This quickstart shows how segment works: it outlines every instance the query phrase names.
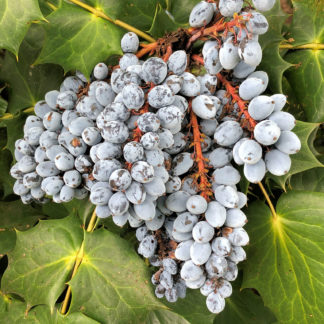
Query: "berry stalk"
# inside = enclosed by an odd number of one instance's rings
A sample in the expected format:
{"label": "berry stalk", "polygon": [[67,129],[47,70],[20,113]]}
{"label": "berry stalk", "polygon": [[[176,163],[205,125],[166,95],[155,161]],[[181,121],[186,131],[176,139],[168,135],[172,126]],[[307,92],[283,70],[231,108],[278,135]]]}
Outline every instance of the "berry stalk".
{"label": "berry stalk", "polygon": [[227,91],[235,102],[237,103],[241,113],[244,114],[245,117],[248,122],[250,130],[253,130],[257,123],[250,115],[248,111],[246,106],[246,102],[242,99],[240,97],[237,92],[237,89],[231,85],[230,81],[227,80],[222,74],[218,73],[217,76],[219,80],[225,87]]}
{"label": "berry stalk", "polygon": [[[141,115],[145,113],[149,112],[149,103],[147,99],[148,93],[153,89],[155,85],[152,83],[148,86],[150,86],[150,88],[146,94],[145,97],[145,103],[142,108],[138,111],[132,110],[132,114],[135,115]],[[133,141],[135,141],[139,142],[143,134],[142,130],[141,132],[136,122],[136,127],[133,131]]]}
{"label": "berry stalk", "polygon": [[195,175],[195,179],[198,185],[199,191],[201,191],[200,195],[204,197],[208,201],[213,194],[211,189],[211,185],[208,179],[207,175],[208,171],[208,167],[206,163],[209,159],[204,158],[202,150],[201,144],[204,140],[202,135],[199,129],[199,126],[196,114],[193,111],[191,105],[191,101],[189,102],[190,118],[190,124],[189,124],[192,128],[193,133],[193,137],[194,155],[195,161],[197,165],[198,170]]}
{"label": "berry stalk", "polygon": [[[227,80],[225,76],[224,76],[220,73],[218,73],[217,76],[218,80],[224,85],[229,95],[232,97],[233,101],[237,103],[241,113],[242,115],[243,113],[248,123],[249,129],[253,130],[257,123],[250,115],[248,111],[246,106],[246,102],[238,95],[237,90],[234,86],[231,85],[230,81]],[[204,65],[204,61],[202,57],[198,55],[195,54],[191,56],[192,59],[199,64]]]}
{"label": "berry stalk", "polygon": [[236,14],[235,13],[234,18],[234,19],[229,22],[225,22],[223,17],[222,18],[216,22],[216,23],[209,27],[192,28],[192,27],[187,30],[190,35],[192,35],[188,41],[186,48],[188,49],[191,45],[191,44],[197,40],[207,36],[215,37],[220,35],[217,34],[222,31],[225,31],[225,33],[230,32],[228,31],[234,32],[234,27],[238,27],[240,31],[246,28],[245,23],[248,19],[243,18],[243,17]]}
{"label": "berry stalk", "polygon": [[152,42],[154,43],[144,44],[140,44],[142,47],[142,49],[137,52],[136,55],[139,59],[140,58],[147,54],[151,52],[154,52],[157,47],[158,43],[156,42]]}

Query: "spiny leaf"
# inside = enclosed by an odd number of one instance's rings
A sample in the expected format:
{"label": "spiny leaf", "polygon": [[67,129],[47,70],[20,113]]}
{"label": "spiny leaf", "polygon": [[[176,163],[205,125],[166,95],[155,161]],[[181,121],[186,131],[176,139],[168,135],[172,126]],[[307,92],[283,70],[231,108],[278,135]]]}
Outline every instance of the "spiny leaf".
{"label": "spiny leaf", "polygon": [[5,149],[1,149],[0,152],[0,197],[1,195],[3,199],[4,198],[13,193],[13,187],[15,180],[11,177],[9,173],[12,161],[12,156],[9,150]]}
{"label": "spiny leaf", "polygon": [[324,194],[304,191],[292,191],[281,196],[277,204],[277,217],[274,219],[269,209],[265,204],[258,202],[251,204],[247,210],[247,214],[249,221],[247,228],[251,243],[247,250],[248,262],[245,263],[244,272],[243,288],[256,288],[261,295],[266,306],[272,310],[280,323],[324,323],[324,252],[324,243],[323,239],[324,233],[324,208],[323,204]]}
{"label": "spiny leaf", "polygon": [[256,293],[249,289],[241,289],[242,278],[240,277],[233,283],[233,293],[230,297],[226,299],[226,306],[223,312],[216,316],[214,322],[216,324],[238,324],[236,323],[245,324],[267,324],[274,323],[276,319],[272,312],[266,307],[265,307],[261,297],[256,294]]}
{"label": "spiny leaf", "polygon": [[197,4],[196,0],[173,1],[169,0],[171,1],[167,1],[169,8],[169,12],[162,3],[157,5],[155,12],[154,19],[151,27],[148,32],[155,37],[161,37],[167,32],[175,31],[179,28],[185,28],[189,26],[188,21],[190,13],[193,7]]}
{"label": "spiny leaf", "polygon": [[201,294],[199,290],[194,290],[188,289],[186,299],[180,299],[175,303],[164,302],[168,307],[182,316],[192,324],[198,324],[202,323],[206,324],[211,323],[220,324],[224,323],[229,324],[235,324],[239,323],[246,324],[251,324],[255,323],[262,324],[269,324],[274,322],[275,318],[268,308],[264,307],[263,303],[261,298],[248,289],[241,291],[240,286],[243,279],[239,278],[233,283],[233,293],[230,298],[226,298],[226,305],[224,311],[215,316],[209,312],[206,306],[206,297]]}
{"label": "spiny leaf", "polygon": [[59,204],[52,202],[50,202],[42,206],[42,211],[48,218],[53,219],[64,218],[70,214],[74,214],[74,215],[79,217],[82,223],[85,224],[87,219],[94,209],[94,205],[89,202],[88,198],[81,200],[74,199],[67,203],[63,203]]}
{"label": "spiny leaf", "polygon": [[302,172],[293,176],[292,177],[290,181],[290,188],[294,190],[304,190],[318,192],[324,192],[324,168],[313,168],[313,169]]}
{"label": "spiny leaf", "polygon": [[41,304],[48,305],[52,310],[57,299],[64,289],[65,283],[68,279],[74,264],[76,255],[81,245],[83,234],[79,220],[74,215],[66,218],[57,220],[42,221],[36,226],[25,232],[17,232],[17,239],[15,248],[9,255],[9,265],[2,278],[2,288],[5,293],[14,293],[24,298],[29,307],[34,305]]}
{"label": "spiny leaf", "polygon": [[180,25],[188,25],[189,16],[193,8],[198,2],[197,0],[184,0],[180,1],[174,0],[170,0],[170,12],[174,18],[175,21]]}
{"label": "spiny leaf", "polygon": [[167,14],[165,9],[159,4],[158,4],[156,8],[154,17],[151,28],[148,32],[155,37],[161,37],[167,32],[171,31],[176,30],[178,26],[175,22],[175,21],[171,19],[169,15]]}
{"label": "spiny leaf", "polygon": [[16,240],[16,234],[14,230],[1,229],[0,232],[0,257],[7,253],[14,248]]}
{"label": "spiny leaf", "polygon": [[6,134],[7,132],[6,140],[7,140],[5,148],[6,148],[11,152],[12,156],[14,156],[15,146],[15,141],[18,139],[23,137],[23,126],[25,122],[26,115],[20,114],[22,113],[17,113],[17,114],[12,117],[14,118],[7,119],[0,122],[0,127],[6,127]]}
{"label": "spiny leaf", "polygon": [[186,298],[184,299],[180,299],[175,303],[168,303],[167,301],[163,300],[166,305],[175,312],[179,313],[191,323],[194,324],[202,323],[206,324],[213,323],[215,315],[209,312],[206,305],[206,298],[201,294],[199,290],[193,290],[187,289]]}
{"label": "spiny leaf", "polygon": [[30,205],[23,205],[20,200],[17,200],[8,202],[2,201],[0,203],[0,228],[5,229],[14,229],[25,230],[33,226],[42,215],[39,209],[34,208]]}
{"label": "spiny leaf", "polygon": [[294,174],[316,167],[323,167],[323,165],[318,161],[309,147],[309,139],[312,133],[316,131],[319,125],[319,124],[298,121],[293,131],[299,138],[301,142],[301,150],[296,154],[290,156],[292,163],[291,169],[286,175],[278,177],[268,173],[267,178],[272,179],[284,189],[287,180]]}
{"label": "spiny leaf", "polygon": [[300,103],[296,97],[296,94],[289,83],[286,76],[284,75],[282,79],[282,86],[283,92],[287,97],[287,103],[283,109],[283,110],[288,112],[294,115],[294,117],[298,120],[306,120],[305,113]]}
{"label": "spiny leaf", "polygon": [[[287,79],[293,89],[300,104],[305,112],[308,121],[313,122],[324,122],[324,51],[317,49],[301,49],[289,51],[284,59],[295,65],[286,72]],[[288,37],[294,41],[289,44],[296,46],[310,44],[308,45],[324,44],[324,28],[323,24],[324,16],[324,2],[320,0],[293,0],[294,12],[292,23],[288,30]]]}
{"label": "spiny leaf", "polygon": [[71,311],[77,311],[81,309],[84,314],[102,323],[109,323],[116,322],[121,323],[125,322],[140,323],[146,317],[149,310],[163,307],[153,294],[148,282],[149,275],[145,266],[128,242],[109,232],[106,230],[102,229],[91,233],[85,233],[84,248],[84,255],[83,260],[75,276],[69,283],[72,289],[72,294]]}
{"label": "spiny leaf", "polygon": [[4,99],[1,96],[0,98],[0,117],[3,116],[6,111],[8,106],[8,102]]}
{"label": "spiny leaf", "polygon": [[182,317],[171,311],[163,309],[158,309],[156,310],[150,311],[145,320],[145,324],[190,324],[190,322],[189,322]]}
{"label": "spiny leaf", "polygon": [[290,27],[288,36],[294,38],[293,46],[308,44],[309,43],[317,43],[319,44],[324,42],[324,33],[323,35],[324,28],[323,24],[324,12],[324,5],[323,1],[319,0],[292,0],[292,2],[294,9],[293,21]]}
{"label": "spiny leaf", "polygon": [[39,5],[42,12],[44,16],[48,16],[52,11],[58,9],[61,4],[62,1],[65,1],[63,0],[37,0],[39,1]]}
{"label": "spiny leaf", "polygon": [[313,122],[324,122],[324,50],[297,50],[289,53],[284,58],[291,63],[296,65],[288,70],[285,74],[290,85],[292,87],[301,106],[304,111],[308,121]]}
{"label": "spiny leaf", "polygon": [[159,2],[158,0],[135,0],[131,1],[125,0],[120,0],[116,2],[115,0],[86,0],[84,2],[98,9],[101,9],[105,14],[114,19],[117,19],[127,23],[143,31],[145,31],[149,29],[152,23],[154,15],[154,11],[156,7]]}
{"label": "spiny leaf", "polygon": [[58,310],[51,312],[48,306],[44,305],[40,305],[35,307],[28,311],[28,307],[25,303],[12,299],[8,299],[6,303],[6,309],[0,310],[0,314],[1,318],[4,322],[11,323],[28,323],[61,324],[72,324],[76,323],[81,324],[100,324],[96,321],[91,319],[79,312],[73,313],[66,316],[60,314]]}
{"label": "spiny leaf", "polygon": [[39,66],[32,66],[32,64],[38,55],[41,48],[44,37],[44,33],[42,27],[38,25],[33,25],[30,29],[19,50],[19,61],[17,62],[15,56],[8,52],[5,53],[4,59],[0,60],[0,80],[4,81],[8,83],[9,97],[8,112],[14,114],[26,108],[33,107],[37,101],[44,99],[45,93],[50,90],[57,89],[62,81],[63,75],[62,69],[58,66],[47,64]]}
{"label": "spiny leaf", "polygon": [[63,2],[61,7],[56,10],[47,17],[49,23],[44,25],[46,33],[46,37],[43,48],[35,64],[46,63],[54,63],[59,64],[67,71],[78,69],[89,77],[93,68],[98,62],[106,60],[110,56],[114,54],[121,54],[120,45],[120,39],[123,33],[121,29],[113,24],[98,17],[82,8]]}
{"label": "spiny leaf", "polygon": [[267,19],[269,23],[269,28],[266,34],[260,36],[260,43],[262,47],[263,53],[262,63],[258,66],[258,70],[263,70],[267,72],[269,76],[269,87],[271,91],[275,93],[282,92],[282,78],[284,71],[288,69],[292,65],[282,59],[279,50],[279,43],[283,40],[282,33],[282,27],[287,17],[288,16],[282,12],[280,5],[280,1],[277,1],[274,7],[270,11],[262,13]]}
{"label": "spiny leaf", "polygon": [[0,2],[0,48],[4,48],[9,50],[16,56],[18,56],[19,47],[33,20],[39,20],[43,19],[37,0],[4,0]]}

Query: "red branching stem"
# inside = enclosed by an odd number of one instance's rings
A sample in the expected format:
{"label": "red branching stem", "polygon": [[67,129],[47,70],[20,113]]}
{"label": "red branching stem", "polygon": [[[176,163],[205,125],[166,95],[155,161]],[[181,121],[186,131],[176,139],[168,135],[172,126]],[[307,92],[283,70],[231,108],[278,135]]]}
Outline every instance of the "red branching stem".
{"label": "red branching stem", "polygon": [[246,106],[246,102],[238,95],[237,90],[234,86],[231,85],[230,81],[227,80],[222,74],[218,73],[217,76],[218,80],[224,85],[227,91],[235,102],[237,102],[239,108],[241,113],[244,114],[246,120],[247,120],[251,130],[253,130],[257,123],[250,115],[248,111]]}
{"label": "red branching stem", "polygon": [[[131,110],[132,115],[141,115],[147,112],[149,112],[149,103],[147,99],[148,94],[155,86],[156,85],[152,82],[145,87],[150,87],[148,91],[146,92],[145,97],[145,102],[143,106],[140,110],[137,111],[133,109],[132,112]],[[143,134],[143,133],[139,128],[137,124],[136,123],[136,127],[133,131],[132,138],[133,141],[135,141],[139,142]]]}
{"label": "red branching stem", "polygon": [[125,164],[125,168],[129,171],[131,171],[132,165],[132,163],[126,161]]}
{"label": "red branching stem", "polygon": [[202,56],[195,54],[194,53],[191,57],[192,60],[199,64],[204,65],[204,60]]}
{"label": "red branching stem", "polygon": [[204,197],[208,201],[213,194],[212,192],[211,185],[208,179],[207,172],[208,174],[208,167],[206,163],[209,160],[203,157],[201,142],[203,142],[203,136],[200,131],[198,122],[196,114],[193,111],[191,107],[191,99],[189,103],[190,117],[190,126],[192,127],[193,135],[194,156],[197,166],[198,170],[196,174],[195,173],[195,178],[198,184],[199,191],[201,192],[200,195]]}
{"label": "red branching stem", "polygon": [[139,59],[140,58],[147,54],[151,52],[153,53],[154,51],[157,47],[158,43],[156,42],[152,43],[146,44],[140,44],[143,48],[136,53],[136,55]]}
{"label": "red branching stem", "polygon": [[218,32],[224,31],[225,34],[230,31],[234,32],[234,27],[238,27],[240,31],[245,28],[245,23],[249,18],[250,17],[244,18],[242,16],[236,15],[235,15],[233,20],[229,22],[225,22],[223,17],[210,27],[190,28],[187,30],[190,35],[192,35],[187,44],[187,50],[191,45],[191,44],[197,40],[207,36],[215,37],[218,36]]}
{"label": "red branching stem", "polygon": [[141,115],[149,111],[149,104],[150,103],[146,102],[145,103],[141,109],[137,111],[136,110],[132,110],[131,113],[133,115]]}
{"label": "red branching stem", "polygon": [[140,142],[140,140],[143,134],[142,132],[137,125],[136,123],[136,127],[133,131],[132,138],[133,141]]}
{"label": "red branching stem", "polygon": [[[250,115],[248,111],[246,106],[246,102],[238,95],[237,90],[234,86],[231,85],[230,81],[227,80],[222,74],[218,73],[217,76],[218,80],[224,85],[228,93],[232,98],[235,103],[236,101],[240,110],[241,114],[244,114],[246,121],[247,119],[248,125],[250,130],[253,130],[257,123]],[[198,55],[195,54],[191,56],[192,60],[199,64],[203,65],[204,61],[202,57]]]}
{"label": "red branching stem", "polygon": [[167,50],[163,57],[163,61],[166,62],[167,62],[173,51],[172,50],[172,46],[171,44],[167,46]]}

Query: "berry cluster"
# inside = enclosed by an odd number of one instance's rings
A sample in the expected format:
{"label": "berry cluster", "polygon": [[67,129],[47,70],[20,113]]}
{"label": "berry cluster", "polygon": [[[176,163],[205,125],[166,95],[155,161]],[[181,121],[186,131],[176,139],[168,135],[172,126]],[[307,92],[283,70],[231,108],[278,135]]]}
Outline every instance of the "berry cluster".
{"label": "berry cluster", "polygon": [[[81,73],[66,78],[58,91],[51,91],[35,107],[35,116],[28,116],[24,128],[24,139],[17,140],[15,155],[17,162],[9,171],[16,180],[13,191],[19,195],[24,203],[45,202],[51,197],[57,203],[88,197],[96,207],[96,215],[100,218],[110,217],[117,226],[129,225],[136,230],[136,236],[139,242],[138,253],[148,259],[152,265],[160,268],[152,277],[156,296],[172,302],[185,297],[187,288],[199,289],[205,297],[208,309],[216,314],[225,308],[225,299],[233,293],[230,282],[236,279],[238,272],[237,264],[247,258],[243,247],[249,243],[249,236],[243,228],[248,219],[241,210],[246,204],[247,196],[236,189],[241,177],[236,165],[244,165],[244,175],[250,182],[257,183],[263,179],[267,170],[276,176],[288,173],[291,162],[289,156],[300,150],[300,141],[292,131],[296,121],[292,115],[281,111],[286,102],[286,97],[280,94],[270,96],[262,95],[269,83],[266,72],[255,70],[263,55],[257,37],[267,31],[268,23],[265,17],[250,7],[243,8],[243,0],[220,0],[218,6],[212,1],[202,1],[193,8],[189,20],[191,27],[185,31],[187,42],[186,47],[173,52],[171,43],[167,45],[162,57],[150,57],[145,60],[139,59],[146,54],[160,51],[162,42],[146,45],[139,51],[139,38],[132,32],[125,34],[120,43],[124,53],[117,66],[112,69],[101,63],[96,65],[89,83]],[[268,10],[274,5],[274,0],[252,0],[256,9]],[[204,41],[201,53],[193,54],[192,44],[198,39]],[[190,72],[191,65],[204,65],[204,70],[197,76]]]}

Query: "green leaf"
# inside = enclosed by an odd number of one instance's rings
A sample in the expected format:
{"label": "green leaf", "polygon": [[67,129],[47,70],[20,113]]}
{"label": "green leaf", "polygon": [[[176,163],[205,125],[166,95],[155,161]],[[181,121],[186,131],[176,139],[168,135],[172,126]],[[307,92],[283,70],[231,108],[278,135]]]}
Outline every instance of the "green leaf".
{"label": "green leaf", "polygon": [[10,85],[8,85],[9,93],[8,112],[14,114],[26,108],[33,107],[37,101],[44,99],[45,93],[50,90],[57,89],[62,81],[63,75],[63,71],[58,65],[46,64],[39,66],[34,66],[32,65],[38,55],[43,43],[44,35],[42,27],[38,25],[33,25],[30,29],[19,50],[19,59],[18,63],[15,56],[8,52],[5,53],[4,59],[0,59],[0,80],[4,81]]}
{"label": "green leaf", "polygon": [[287,16],[282,10],[280,6],[280,1],[277,0],[276,4],[271,10],[267,12],[263,12],[263,14],[267,19],[269,23],[269,28],[266,34],[260,36],[259,40],[263,51],[263,57],[260,66],[258,66],[258,70],[263,70],[267,72],[269,76],[269,87],[271,91],[275,93],[282,92],[282,79],[284,71],[288,69],[292,65],[282,59],[279,50],[279,43],[283,40],[282,33],[282,28]]}
{"label": "green leaf", "polygon": [[190,324],[190,322],[189,322],[182,317],[171,311],[162,309],[158,309],[150,312],[149,313],[145,321],[145,324]]}
{"label": "green leaf", "polygon": [[39,5],[42,12],[44,16],[48,16],[52,11],[57,9],[61,4],[61,2],[64,0],[49,0],[51,1],[45,0],[37,0],[39,1]]}
{"label": "green leaf", "polygon": [[71,213],[73,212],[77,215],[78,215],[82,223],[85,224],[87,220],[92,213],[95,208],[95,207],[89,200],[89,198],[86,198],[82,200],[73,199],[71,202],[63,204],[66,209]]}
{"label": "green leaf", "polygon": [[100,324],[100,323],[86,316],[80,312],[69,313],[67,316],[64,316],[57,312],[57,321],[55,321],[55,324],[76,324],[74,323],[83,324]]}
{"label": "green leaf", "polygon": [[0,314],[6,311],[7,310],[8,302],[8,298],[0,292]]}
{"label": "green leaf", "polygon": [[287,79],[285,75],[284,74],[282,81],[282,88],[283,92],[287,97],[287,103],[283,109],[283,110],[288,112],[292,114],[298,120],[306,120],[305,113],[305,112],[302,108],[300,102],[297,100],[295,91],[292,88]]}
{"label": "green leaf", "polygon": [[206,297],[202,295],[199,290],[187,290],[187,295],[185,299],[180,299],[175,303],[169,303],[163,300],[168,307],[182,316],[191,324],[198,324],[202,323],[206,324],[210,323],[221,324],[235,324],[239,323],[246,324],[251,324],[255,323],[262,324],[269,324],[274,322],[275,318],[271,311],[263,305],[262,299],[249,289],[240,290],[241,280],[240,276],[233,284],[233,293],[231,297],[226,299],[226,305],[224,311],[216,316],[209,312],[206,306]]}
{"label": "green leaf", "polygon": [[7,253],[14,248],[16,240],[16,235],[15,231],[11,230],[1,229],[0,232],[0,257],[5,254]]}
{"label": "green leaf", "polygon": [[10,202],[0,201],[0,228],[5,229],[14,229],[25,230],[29,228],[35,224],[38,220],[38,219],[42,217],[41,213],[38,209],[34,208],[30,205],[23,205],[20,200],[16,200]]}
{"label": "green leaf", "polygon": [[81,245],[83,234],[81,228],[81,224],[77,217],[71,216],[66,218],[57,220],[40,221],[38,225],[27,231],[23,232],[17,232],[17,238],[16,245],[13,251],[8,254],[9,260],[9,265],[2,278],[2,288],[5,293],[14,293],[24,298],[29,307],[34,305],[41,304],[48,305],[52,310],[57,299],[61,294],[69,277],[74,264],[76,255]]}
{"label": "green leaf", "polygon": [[[130,230],[130,228],[127,223],[125,226],[121,227],[118,226],[113,222],[112,217],[107,217],[109,218],[101,219],[100,218],[98,225],[102,225],[106,228],[111,232],[120,236],[126,239],[130,242],[131,242],[135,235],[134,236],[134,231]],[[138,242],[135,236],[135,241],[133,242]],[[127,238],[126,236],[127,234]]]}
{"label": "green leaf", "polygon": [[175,303],[169,303],[163,299],[164,304],[165,304],[172,310],[177,313],[182,315],[183,317],[187,319],[189,323],[194,324],[202,323],[206,324],[213,323],[215,315],[209,312],[206,305],[206,298],[201,294],[199,290],[193,290],[187,289],[186,298],[184,299],[180,299]]}
{"label": "green leaf", "polygon": [[293,175],[306,170],[316,167],[324,167],[316,158],[309,146],[310,146],[309,139],[312,133],[317,130],[319,124],[298,121],[293,131],[299,138],[301,142],[301,150],[296,154],[290,156],[292,161],[292,165],[290,171],[286,175],[278,177],[270,174],[267,175],[268,178],[274,180],[278,184],[284,189],[287,180]]}
{"label": "green leaf", "polygon": [[6,111],[8,106],[8,102],[4,99],[1,96],[0,98],[0,117],[3,116]]}
{"label": "green leaf", "polygon": [[86,220],[92,212],[94,206],[89,201],[87,197],[86,199],[80,200],[74,199],[70,202],[66,203],[61,203],[59,204],[52,202],[47,203],[42,206],[42,211],[48,218],[52,219],[56,219],[63,218],[69,215],[69,214],[73,214],[79,217],[82,223],[85,224]]}
{"label": "green leaf", "polygon": [[60,64],[66,72],[75,69],[79,70],[89,77],[93,68],[98,62],[106,60],[110,55],[117,54],[122,54],[120,47],[120,39],[123,33],[122,29],[115,25],[96,16],[82,8],[63,2],[62,6],[47,17],[49,23],[44,25],[46,33],[46,37],[43,48],[35,64],[46,63],[53,63]]}
{"label": "green leaf", "polygon": [[12,156],[9,150],[5,149],[1,149],[0,154],[0,196],[4,196],[2,198],[6,197],[13,192],[13,187],[15,180],[15,179],[11,177],[9,173],[11,165],[12,160]]}
{"label": "green leaf", "polygon": [[[130,1],[126,0],[121,0],[117,1],[113,0],[87,0],[83,1],[94,7],[102,10],[105,14],[114,19],[117,19],[127,23],[143,31],[145,31],[149,29],[152,23],[154,15],[154,11],[156,7],[159,2],[158,0],[134,0]],[[126,33],[125,29],[123,32]]]}
{"label": "green leaf", "polygon": [[38,306],[27,312],[28,308],[26,304],[22,302],[15,300],[9,300],[6,311],[0,314],[1,318],[4,322],[11,323],[26,323],[30,324],[35,323],[52,323],[51,319],[51,315],[48,307],[44,305]]}
{"label": "green leaf", "polygon": [[188,25],[189,17],[190,14],[193,8],[198,2],[197,0],[184,0],[180,1],[174,0],[170,0],[171,5],[171,9],[170,11],[173,16],[175,20],[179,25],[184,25],[182,26]]}
{"label": "green leaf", "polygon": [[256,288],[261,295],[266,306],[272,310],[280,323],[324,323],[324,282],[323,278],[324,268],[324,240],[324,226],[323,222],[324,216],[324,194],[320,193],[297,191],[292,191],[281,196],[277,204],[277,216],[275,220],[269,209],[264,203],[256,202],[250,205],[247,214],[249,221],[247,228],[251,242],[247,250],[248,262],[245,263],[244,272],[243,288]]}
{"label": "green leaf", "polygon": [[25,115],[18,113],[18,114],[13,117],[14,118],[6,119],[0,122],[0,127],[6,127],[6,134],[7,132],[6,140],[7,140],[5,148],[6,148],[11,152],[12,156],[14,156],[15,146],[15,141],[18,139],[23,137],[23,128],[25,121],[26,115]]}
{"label": "green leaf", "polygon": [[245,324],[267,324],[274,323],[276,319],[272,312],[266,307],[264,305],[261,297],[259,296],[253,291],[249,289],[240,289],[242,278],[238,278],[233,284],[233,293],[230,298],[226,298],[226,306],[223,312],[216,316],[214,322],[216,324],[238,324],[236,323]]}
{"label": "green leaf", "polygon": [[75,276],[69,283],[72,289],[72,299],[70,311],[81,311],[86,315],[102,323],[110,323],[114,322],[123,323],[142,323],[150,310],[157,308],[163,308],[163,306],[155,297],[152,291],[149,280],[150,276],[148,270],[144,264],[128,242],[111,233],[104,229],[100,229],[92,233],[85,233],[84,248],[84,255],[83,260]]}
{"label": "green leaf", "polygon": [[4,48],[9,50],[17,56],[18,54],[19,47],[22,41],[30,26],[32,21],[37,20],[43,19],[37,0],[5,0],[0,2],[0,48]]}
{"label": "green leaf", "polygon": [[57,310],[51,314],[49,307],[45,305],[41,305],[34,307],[28,311],[28,307],[25,303],[15,300],[7,299],[6,307],[2,312],[0,308],[0,314],[1,318],[4,322],[17,324],[26,323],[30,324],[34,323],[55,324],[72,324],[76,323],[81,324],[99,324],[98,322],[91,319],[79,312],[70,314],[65,316],[60,314]]}
{"label": "green leaf", "polygon": [[289,69],[285,74],[290,85],[295,92],[297,98],[301,106],[305,113],[307,120],[311,122],[324,122],[324,50],[297,50],[286,54],[285,59],[296,66]]}
{"label": "green leaf", "polygon": [[148,31],[152,36],[157,37],[161,37],[167,32],[176,30],[178,26],[170,17],[166,12],[166,11],[159,3],[156,8],[154,18],[150,30]]}
{"label": "green leaf", "polygon": [[289,29],[289,34],[288,36],[294,39],[293,45],[302,45],[310,43],[324,43],[324,33],[323,35],[324,28],[323,24],[324,12],[324,5],[323,1],[319,0],[291,0],[294,8],[294,13],[292,23]]}
{"label": "green leaf", "polygon": [[[306,115],[308,121],[313,122],[324,122],[324,51],[313,49],[300,49],[290,51],[285,55],[284,59],[295,65],[286,72],[287,79],[294,91],[298,100]],[[292,23],[288,30],[289,31],[288,38],[295,40],[290,44],[294,46],[324,44],[324,29],[323,25],[324,15],[324,3],[320,0],[293,0],[294,12]]]}
{"label": "green leaf", "polygon": [[291,189],[296,190],[304,190],[318,192],[324,192],[324,168],[313,168],[313,169],[302,172],[291,177],[290,184]]}

